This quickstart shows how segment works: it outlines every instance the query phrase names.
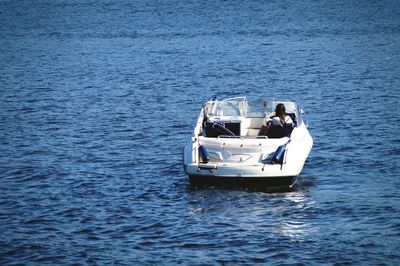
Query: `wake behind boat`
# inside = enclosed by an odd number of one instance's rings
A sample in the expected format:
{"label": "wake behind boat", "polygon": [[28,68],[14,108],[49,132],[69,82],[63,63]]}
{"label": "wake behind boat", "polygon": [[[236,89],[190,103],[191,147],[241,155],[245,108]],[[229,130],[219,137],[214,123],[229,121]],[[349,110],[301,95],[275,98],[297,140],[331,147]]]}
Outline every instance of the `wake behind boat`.
{"label": "wake behind boat", "polygon": [[[264,186],[274,188],[290,188],[295,184],[312,147],[313,142],[302,116],[303,111],[293,101],[255,100],[244,97],[239,97],[220,100],[212,99],[203,106],[194,129],[192,136],[184,148],[183,157],[184,170],[189,177],[190,183],[195,186],[214,185],[225,185]],[[286,118],[290,123],[277,124],[276,112],[278,104],[283,105]]]}

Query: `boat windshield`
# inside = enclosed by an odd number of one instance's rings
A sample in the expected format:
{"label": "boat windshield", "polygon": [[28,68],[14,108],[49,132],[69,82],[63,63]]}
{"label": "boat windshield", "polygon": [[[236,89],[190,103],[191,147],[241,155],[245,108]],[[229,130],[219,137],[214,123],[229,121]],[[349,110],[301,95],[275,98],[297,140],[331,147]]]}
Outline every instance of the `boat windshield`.
{"label": "boat windshield", "polygon": [[289,113],[295,113],[297,109],[297,107],[295,103],[290,101],[279,101],[273,100],[275,101],[269,101],[267,107],[270,112],[274,112],[277,104],[279,103],[283,103],[285,106],[286,112]]}
{"label": "boat windshield", "polygon": [[232,98],[234,99],[229,99],[221,101],[217,101],[213,102],[212,106],[208,114],[219,116],[241,116],[243,112],[243,102],[244,102],[242,98]]}
{"label": "boat windshield", "polygon": [[268,113],[267,108],[266,110],[267,105],[266,101],[262,100],[249,100],[247,103],[247,108],[246,117],[260,117],[264,118]]}
{"label": "boat windshield", "polygon": [[260,117],[264,118],[268,114],[267,103],[265,100],[252,100],[254,99],[249,100],[245,98],[239,97],[237,98],[233,98],[220,101],[213,101],[210,106],[208,113],[208,115],[239,117],[237,116],[254,117]]}

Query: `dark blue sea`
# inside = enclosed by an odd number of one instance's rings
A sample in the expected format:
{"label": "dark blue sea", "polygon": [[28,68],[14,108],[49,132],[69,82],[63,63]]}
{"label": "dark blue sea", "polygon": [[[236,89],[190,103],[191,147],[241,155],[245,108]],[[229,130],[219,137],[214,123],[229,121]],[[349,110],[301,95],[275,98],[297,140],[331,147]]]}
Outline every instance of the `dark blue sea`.
{"label": "dark blue sea", "polygon": [[[310,265],[400,265],[400,2],[395,0],[370,1],[324,0],[287,1],[238,1],[84,0],[0,0],[0,265],[7,265]],[[314,145],[296,187],[290,192],[268,192],[243,188],[191,188],[182,168],[182,149],[189,138],[203,103],[214,96],[221,98],[240,96],[296,100],[305,110]]]}

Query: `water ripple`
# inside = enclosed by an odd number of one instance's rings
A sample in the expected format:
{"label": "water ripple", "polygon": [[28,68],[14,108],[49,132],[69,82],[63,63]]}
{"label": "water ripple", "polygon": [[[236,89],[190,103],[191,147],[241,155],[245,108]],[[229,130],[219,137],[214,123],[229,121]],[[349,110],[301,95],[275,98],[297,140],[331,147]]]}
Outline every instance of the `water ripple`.
{"label": "water ripple", "polygon": [[[0,74],[0,232],[0,265],[28,264],[51,265],[91,264],[144,265],[164,264],[297,265],[333,264],[394,265],[400,261],[399,148],[399,117],[396,112],[400,97],[399,3],[391,0],[361,4],[347,1],[290,3],[285,1],[254,3],[246,1],[203,2],[102,1],[72,1],[0,1]],[[182,170],[181,151],[191,132],[203,102],[216,95],[220,98],[238,96],[287,98],[296,100],[305,108],[314,146],[296,186],[291,193],[273,193],[239,188],[225,189],[214,188],[198,189],[190,187]]]}

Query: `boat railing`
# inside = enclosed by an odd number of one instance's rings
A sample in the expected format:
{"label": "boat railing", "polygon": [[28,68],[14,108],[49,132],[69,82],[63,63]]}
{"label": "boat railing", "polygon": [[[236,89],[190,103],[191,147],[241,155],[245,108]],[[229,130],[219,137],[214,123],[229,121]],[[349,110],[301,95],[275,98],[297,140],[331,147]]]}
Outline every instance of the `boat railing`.
{"label": "boat railing", "polygon": [[234,97],[221,100],[222,101],[235,101],[233,100],[238,101],[246,101],[247,99],[248,98],[244,96],[240,96],[238,97]]}
{"label": "boat railing", "polygon": [[237,136],[225,135],[221,135],[217,137],[218,139],[222,138],[237,139],[268,139],[268,137],[266,136]]}

